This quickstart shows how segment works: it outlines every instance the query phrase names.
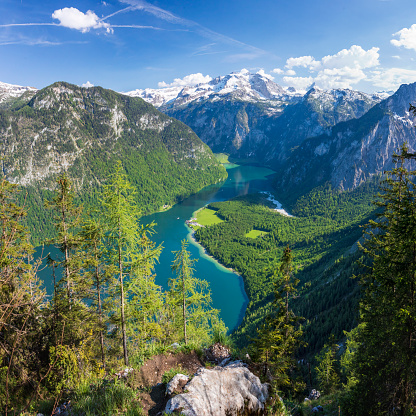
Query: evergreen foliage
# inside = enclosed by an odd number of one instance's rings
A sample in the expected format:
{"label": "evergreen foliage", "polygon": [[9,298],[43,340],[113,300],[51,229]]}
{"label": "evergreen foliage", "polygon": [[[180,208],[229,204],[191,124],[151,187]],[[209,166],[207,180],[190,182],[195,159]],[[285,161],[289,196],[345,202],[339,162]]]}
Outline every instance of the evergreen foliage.
{"label": "evergreen foliage", "polygon": [[41,339],[41,330],[43,323],[41,306],[44,302],[45,298],[36,274],[37,265],[33,263],[31,256],[33,252],[33,248],[29,241],[29,235],[22,222],[26,214],[24,209],[16,204],[18,188],[1,177],[0,186],[0,406],[6,413],[13,412],[17,404],[26,401],[34,387],[34,379],[38,371],[39,363],[44,362],[39,358],[42,352]]}
{"label": "evergreen foliage", "polygon": [[[234,269],[243,276],[246,292],[250,300],[242,324],[233,335],[239,347],[248,344],[248,339],[256,336],[256,329],[263,324],[263,318],[271,312],[274,288],[268,271],[282,255],[285,246],[290,245],[293,253],[296,277],[300,280],[300,295],[291,301],[293,310],[306,319],[303,326],[304,339],[308,346],[300,348],[300,354],[319,351],[332,332],[338,340],[343,336],[343,331],[352,329],[357,323],[358,288],[356,282],[349,277],[361,269],[354,263],[362,255],[353,248],[362,235],[360,227],[373,217],[376,209],[371,202],[377,185],[370,182],[350,192],[340,192],[332,189],[330,185],[314,189],[307,195],[298,199],[288,210],[294,217],[286,217],[270,209],[262,197],[257,194],[238,197],[229,201],[210,203],[209,208],[214,209],[223,222],[198,229],[194,234],[208,252],[226,266]],[[252,239],[246,234],[253,229],[265,231],[266,235]]]}
{"label": "evergreen foliage", "polygon": [[407,148],[404,144],[400,153],[393,156],[396,167],[387,174],[377,204],[382,210],[376,221],[371,221],[367,239],[364,244],[364,251],[371,260],[367,273],[360,275],[360,284],[363,294],[360,307],[361,330],[357,333],[358,347],[353,359],[353,373],[357,380],[352,389],[351,398],[357,415],[410,415],[416,413],[416,301],[416,186],[413,179],[416,172],[407,170],[405,164],[408,157]]}
{"label": "evergreen foliage", "polygon": [[174,327],[182,332],[185,345],[191,340],[195,343],[195,341],[209,338],[210,332],[218,333],[226,332],[226,328],[219,318],[219,310],[212,309],[211,305],[212,301],[209,289],[209,283],[205,280],[198,279],[193,276],[193,264],[197,261],[190,258],[190,254],[187,248],[188,242],[182,239],[181,246],[181,250],[174,252],[175,258],[172,264],[172,269],[176,274],[176,278],[169,279],[169,284],[168,303],[174,308]]}
{"label": "evergreen foliage", "polygon": [[206,186],[224,180],[227,175],[224,167],[219,164],[210,150],[195,134],[190,128],[160,112],[140,98],[129,97],[100,87],[83,88],[63,82],[59,82],[37,92],[31,100],[21,105],[0,112],[0,133],[5,139],[0,145],[0,153],[4,155],[3,168],[9,180],[16,183],[24,183],[28,190],[26,205],[29,209],[26,221],[34,244],[38,245],[54,234],[50,215],[42,209],[44,201],[55,187],[55,181],[62,171],[65,163],[67,174],[78,194],[76,204],[83,204],[86,210],[99,206],[101,187],[119,159],[123,161],[123,168],[130,182],[138,191],[135,195],[135,201],[143,213],[158,212],[164,205],[172,205]]}
{"label": "evergreen foliage", "polygon": [[301,344],[302,330],[299,324],[300,318],[295,315],[289,306],[289,299],[296,295],[296,287],[300,280],[293,278],[293,265],[292,254],[290,248],[286,247],[283,252],[279,269],[279,273],[274,273],[272,279],[274,282],[274,299],[272,303],[272,312],[266,317],[266,321],[258,331],[258,337],[255,341],[253,346],[255,358],[264,364],[263,376],[268,376],[269,370],[274,389],[278,391],[299,390],[300,385],[295,385],[295,379],[293,372],[296,363],[295,358],[295,353]]}
{"label": "evergreen foliage", "polygon": [[[123,414],[125,406],[132,406],[126,414],[140,414],[140,407],[133,389],[123,384],[106,384],[105,372],[113,373],[119,369],[121,356],[125,364],[140,365],[144,359],[156,351],[163,351],[174,342],[183,341],[182,310],[178,305],[180,288],[173,278],[170,292],[164,292],[155,283],[154,266],[162,249],[150,240],[154,225],[143,226],[138,223],[139,213],[132,188],[119,162],[103,191],[103,207],[100,211],[81,217],[82,209],[74,204],[76,198],[71,180],[64,174],[58,179],[59,186],[48,205],[55,211],[56,237],[53,242],[62,250],[58,258],[47,257],[54,276],[63,275],[59,281],[55,281],[53,298],[47,301],[37,279],[36,267],[31,258],[33,250],[28,232],[22,223],[26,211],[16,203],[18,187],[4,180],[0,184],[0,403],[2,414],[17,414],[30,408],[35,410],[38,397],[51,398],[55,405],[68,395],[74,398],[73,411],[78,413],[99,411]],[[206,346],[215,336],[226,334],[226,328],[218,316],[220,311],[211,308],[211,300],[208,283],[193,278],[185,264],[191,261],[184,242],[181,251],[186,262],[177,262],[178,279],[182,282],[181,272],[185,271],[185,303],[188,326],[187,342],[194,347]],[[120,344],[120,332],[123,339],[123,348]],[[52,403],[48,411],[52,413]]]}

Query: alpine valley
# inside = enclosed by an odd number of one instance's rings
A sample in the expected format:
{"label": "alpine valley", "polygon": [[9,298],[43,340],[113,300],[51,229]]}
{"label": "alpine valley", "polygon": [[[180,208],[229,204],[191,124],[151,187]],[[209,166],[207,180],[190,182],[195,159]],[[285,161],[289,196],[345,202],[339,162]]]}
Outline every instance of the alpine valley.
{"label": "alpine valley", "polygon": [[[312,388],[320,374],[310,371],[311,365],[323,362],[323,354],[331,343],[345,352],[346,332],[357,327],[360,290],[356,277],[362,273],[366,260],[360,247],[367,224],[375,219],[380,210],[374,203],[385,171],[393,169],[392,155],[406,143],[409,154],[416,153],[416,133],[411,105],[416,103],[416,84],[402,85],[397,91],[369,94],[348,89],[322,90],[313,85],[305,91],[282,87],[262,71],[255,73],[243,70],[198,85],[116,92],[98,87],[83,88],[61,81],[40,90],[0,83],[0,149],[3,176],[26,192],[21,192],[20,201],[28,212],[27,224],[34,243],[39,244],[54,235],[53,215],[44,208],[44,202],[53,198],[59,175],[66,171],[74,186],[78,202],[88,211],[97,206],[103,186],[117,164],[137,191],[136,202],[142,213],[147,214],[165,210],[209,185],[220,184],[227,179],[227,171],[219,161],[230,162],[241,166],[252,165],[274,173],[269,179],[270,191],[253,192],[248,186],[235,197],[226,201],[217,199],[195,214],[193,237],[210,255],[242,277],[248,300],[246,312],[239,326],[231,335],[232,344],[247,354],[263,325],[276,309],[276,277],[288,247],[293,255],[294,277],[300,281],[296,296],[291,297],[290,306],[300,319],[304,342],[297,351],[300,373]],[[291,291],[287,290],[287,309]]]}

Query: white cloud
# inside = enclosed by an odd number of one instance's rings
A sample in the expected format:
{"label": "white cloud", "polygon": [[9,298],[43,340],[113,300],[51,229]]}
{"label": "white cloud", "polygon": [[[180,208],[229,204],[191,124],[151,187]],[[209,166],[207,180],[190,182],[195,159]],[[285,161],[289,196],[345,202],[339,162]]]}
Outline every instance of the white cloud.
{"label": "white cloud", "polygon": [[94,84],[90,83],[90,81],[85,82],[87,83],[82,84],[82,87],[87,88],[95,87],[94,86]]}
{"label": "white cloud", "polygon": [[284,72],[283,70],[279,68],[276,68],[272,70],[272,72],[280,75],[284,73]]}
{"label": "white cloud", "polygon": [[73,7],[69,7],[71,8],[66,8],[55,10],[51,17],[60,21],[60,25],[68,28],[73,29],[79,30],[84,33],[89,31],[91,29],[105,28],[108,32],[112,32],[109,24],[102,21],[99,18],[93,11],[89,10],[85,13]]}
{"label": "white cloud", "polygon": [[285,76],[284,78],[283,76],[283,80],[289,87],[293,87],[297,90],[306,90],[313,84],[314,80],[312,77],[289,77]]}
{"label": "white cloud", "polygon": [[[348,49],[343,49],[335,54],[324,56],[320,61],[311,56],[291,57],[286,62],[286,76],[283,80],[290,86],[293,86],[298,89],[303,89],[314,82],[319,87],[324,89],[343,88],[349,88],[353,85],[368,78],[368,74],[364,71],[379,66],[379,48],[374,47],[368,50],[364,50],[361,46],[353,45]],[[307,77],[293,77],[297,73],[292,69],[296,67],[308,69],[309,73]]]}
{"label": "white cloud", "polygon": [[390,41],[394,46],[399,47],[403,46],[403,47],[407,49],[412,49],[416,51],[416,24],[414,24],[409,28],[404,28],[397,32],[398,33],[393,34],[393,36],[399,36],[399,40],[395,39],[393,39]]}
{"label": "white cloud", "polygon": [[316,85],[324,89],[342,88],[343,89],[349,88],[353,85],[363,80],[367,77],[365,73],[359,68],[354,68],[344,67],[342,68],[335,68],[331,69],[327,68],[319,72],[315,80]]}
{"label": "white cloud", "polygon": [[367,51],[356,45],[352,45],[349,50],[344,49],[334,55],[329,55],[322,58],[321,64],[323,68],[343,68],[345,67],[362,69],[369,68],[379,65],[379,60],[378,62],[379,54],[379,48],[374,47]]}
{"label": "white cloud", "polygon": [[201,83],[206,83],[212,80],[212,78],[208,75],[205,76],[201,73],[197,73],[195,74],[191,74],[186,76],[182,79],[178,78],[175,78],[173,82],[169,84],[163,81],[158,83],[159,88],[174,87],[179,87],[194,86]]}
{"label": "white cloud", "polygon": [[416,82],[416,70],[411,70],[399,68],[391,68],[386,70],[380,71],[374,71],[371,80],[372,83],[376,86],[386,90],[394,90],[398,88],[402,84],[407,83],[411,83]]}
{"label": "white cloud", "polygon": [[286,63],[286,68],[291,69],[294,67],[303,67],[308,68],[313,70],[320,66],[320,63],[317,61],[311,56],[301,56],[303,57],[289,58]]}

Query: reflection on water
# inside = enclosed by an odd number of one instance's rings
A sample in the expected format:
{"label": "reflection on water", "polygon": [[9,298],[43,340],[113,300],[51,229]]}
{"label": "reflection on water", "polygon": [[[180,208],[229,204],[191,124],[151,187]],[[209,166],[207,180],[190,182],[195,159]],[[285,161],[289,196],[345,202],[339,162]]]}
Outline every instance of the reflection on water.
{"label": "reflection on water", "polygon": [[[151,238],[158,244],[162,244],[163,248],[159,261],[155,268],[156,278],[156,283],[168,289],[168,281],[172,276],[171,267],[174,257],[172,252],[180,249],[182,238],[190,241],[189,249],[192,257],[199,260],[195,265],[195,276],[209,281],[213,300],[213,306],[221,310],[221,317],[230,329],[234,329],[242,320],[248,301],[244,290],[242,278],[219,264],[213,259],[207,256],[203,248],[192,240],[190,230],[184,222],[191,217],[193,212],[211,202],[228,200],[233,197],[261,191],[271,191],[271,184],[270,177],[274,172],[266,168],[246,166],[227,165],[229,177],[225,182],[207,187],[166,211],[143,217],[141,221],[145,224],[153,221],[157,224],[155,228],[156,233]],[[45,283],[48,293],[52,293],[52,271],[45,268],[40,274]],[[51,251],[54,256],[58,255],[58,250],[50,245],[46,251]]]}

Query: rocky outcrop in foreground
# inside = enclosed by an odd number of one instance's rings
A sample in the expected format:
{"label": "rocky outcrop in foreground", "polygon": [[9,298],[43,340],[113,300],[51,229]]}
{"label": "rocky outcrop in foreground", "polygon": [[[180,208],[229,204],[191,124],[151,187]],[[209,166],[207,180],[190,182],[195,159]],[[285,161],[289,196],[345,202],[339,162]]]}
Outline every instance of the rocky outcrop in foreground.
{"label": "rocky outcrop in foreground", "polygon": [[168,401],[165,411],[168,414],[182,414],[188,416],[209,416],[244,415],[248,416],[253,415],[263,415],[265,403],[268,397],[268,384],[261,384],[260,380],[245,367],[241,361],[236,361],[229,364],[224,367],[218,366],[212,369],[200,368],[191,380],[184,387],[184,392],[173,397]]}

